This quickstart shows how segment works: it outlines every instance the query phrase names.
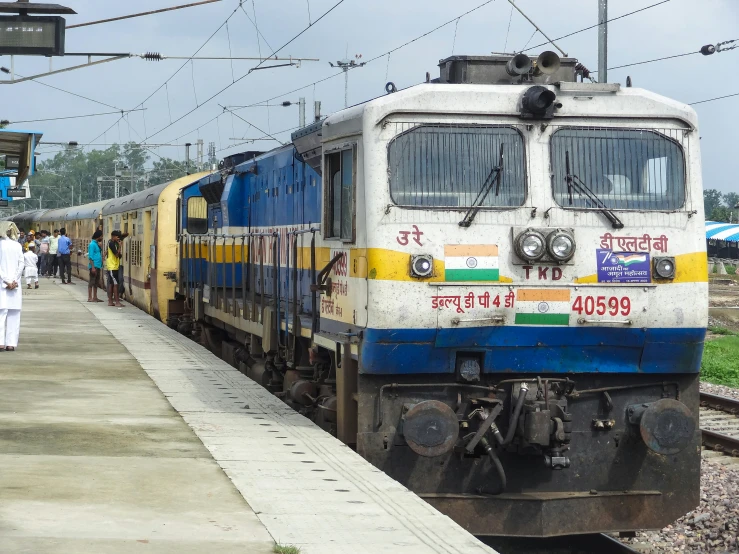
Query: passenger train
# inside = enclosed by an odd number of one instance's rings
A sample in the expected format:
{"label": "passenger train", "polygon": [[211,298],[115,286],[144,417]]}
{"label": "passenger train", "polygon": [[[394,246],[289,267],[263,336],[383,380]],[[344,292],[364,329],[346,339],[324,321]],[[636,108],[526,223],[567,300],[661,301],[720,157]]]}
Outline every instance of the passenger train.
{"label": "passenger train", "polygon": [[440,62],[440,77],[344,110],[295,132],[289,145],[224,160],[221,170],[187,177],[116,200],[68,209],[20,214],[13,219],[24,229],[66,225],[75,243],[78,275],[84,275],[86,246],[96,226],[125,231],[126,286],[135,304],[206,346],[476,535],[547,536],[663,527],[699,504],[699,372],[707,323],[707,267],[697,115],[689,106],[638,88],[586,81],[578,61],[546,52],[534,60],[526,56],[453,56]]}

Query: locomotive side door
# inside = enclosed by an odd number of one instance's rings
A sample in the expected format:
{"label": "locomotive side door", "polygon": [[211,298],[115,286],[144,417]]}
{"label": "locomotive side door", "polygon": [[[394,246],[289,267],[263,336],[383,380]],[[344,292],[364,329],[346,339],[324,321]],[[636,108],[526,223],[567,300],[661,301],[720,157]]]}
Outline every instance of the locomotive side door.
{"label": "locomotive side door", "polygon": [[363,194],[360,150],[362,146],[355,142],[328,148],[324,151],[323,253],[317,264],[319,270],[340,254],[330,271],[331,293],[322,295],[319,309],[322,332],[352,334],[358,329],[365,327],[367,322],[366,241],[363,210],[358,208],[358,199]]}
{"label": "locomotive side door", "polygon": [[367,325],[367,282],[366,239],[364,210],[363,193],[361,141],[338,142],[324,147],[323,168],[323,244],[321,260],[317,265],[319,269],[334,261],[330,274],[330,289],[320,296],[320,332],[334,340],[336,344],[335,358],[337,405],[337,438],[347,444],[356,444],[358,406],[356,398],[358,382],[358,351],[358,339],[361,329]]}

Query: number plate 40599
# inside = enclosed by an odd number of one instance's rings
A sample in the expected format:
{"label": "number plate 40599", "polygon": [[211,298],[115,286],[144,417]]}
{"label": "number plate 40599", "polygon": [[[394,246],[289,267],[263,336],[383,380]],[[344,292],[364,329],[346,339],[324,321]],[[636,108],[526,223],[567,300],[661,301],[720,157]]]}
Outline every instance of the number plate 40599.
{"label": "number plate 40599", "polygon": [[584,291],[571,299],[571,311],[578,316],[584,316],[590,318],[602,318],[606,320],[610,318],[619,319],[627,318],[632,319],[645,313],[648,302],[648,292],[635,291],[627,293],[622,289],[608,289],[604,290],[600,288],[592,293]]}

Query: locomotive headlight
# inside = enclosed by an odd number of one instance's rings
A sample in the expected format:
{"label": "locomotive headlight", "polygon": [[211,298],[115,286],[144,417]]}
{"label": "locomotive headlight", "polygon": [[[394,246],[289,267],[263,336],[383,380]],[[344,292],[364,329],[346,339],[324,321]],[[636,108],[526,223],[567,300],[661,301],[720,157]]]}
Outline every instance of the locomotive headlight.
{"label": "locomotive headlight", "polygon": [[565,262],[572,258],[575,252],[576,246],[574,238],[570,233],[558,229],[550,234],[547,239],[547,249],[550,256],[555,260],[559,262]]}
{"label": "locomotive headlight", "polygon": [[543,235],[537,231],[528,229],[517,236],[515,243],[516,252],[520,258],[532,262],[539,260],[544,255],[546,250],[545,245],[545,240]]}
{"label": "locomotive headlight", "polygon": [[411,276],[418,278],[423,278],[430,277],[433,272],[433,257],[429,255],[417,255],[411,257]]}
{"label": "locomotive headlight", "polygon": [[653,264],[654,272],[658,278],[671,280],[675,278],[675,271],[676,269],[674,257],[655,257]]}

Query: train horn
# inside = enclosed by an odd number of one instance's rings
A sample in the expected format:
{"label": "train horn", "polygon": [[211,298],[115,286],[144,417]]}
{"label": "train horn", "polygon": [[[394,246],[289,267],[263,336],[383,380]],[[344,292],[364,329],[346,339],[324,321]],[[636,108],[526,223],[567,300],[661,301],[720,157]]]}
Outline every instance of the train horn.
{"label": "train horn", "polygon": [[532,69],[532,60],[525,54],[519,53],[509,60],[506,65],[506,70],[509,75],[516,76],[527,74]]}
{"label": "train horn", "polygon": [[545,51],[539,55],[536,61],[536,73],[551,75],[558,71],[561,65],[560,57],[554,52],[550,51]]}

